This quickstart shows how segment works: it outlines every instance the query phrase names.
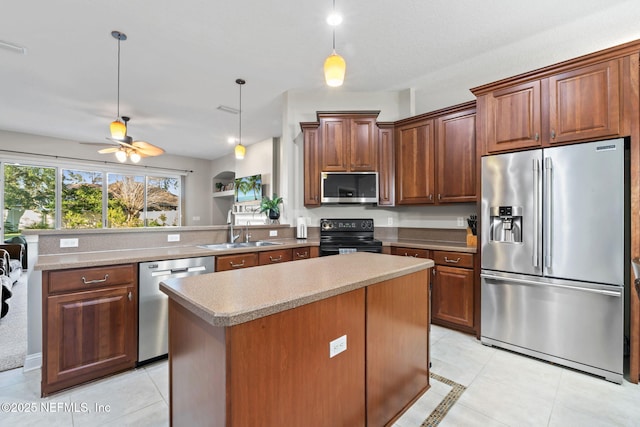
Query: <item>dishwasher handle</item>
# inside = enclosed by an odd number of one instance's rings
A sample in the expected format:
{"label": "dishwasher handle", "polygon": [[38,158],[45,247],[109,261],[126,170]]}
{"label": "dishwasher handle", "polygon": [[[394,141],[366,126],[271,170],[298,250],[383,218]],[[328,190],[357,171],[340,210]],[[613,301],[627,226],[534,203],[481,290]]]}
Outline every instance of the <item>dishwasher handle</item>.
{"label": "dishwasher handle", "polygon": [[196,266],[192,267],[177,268],[161,270],[151,271],[151,277],[165,276],[169,276],[178,274],[183,273],[190,273],[202,271],[206,270],[206,266]]}

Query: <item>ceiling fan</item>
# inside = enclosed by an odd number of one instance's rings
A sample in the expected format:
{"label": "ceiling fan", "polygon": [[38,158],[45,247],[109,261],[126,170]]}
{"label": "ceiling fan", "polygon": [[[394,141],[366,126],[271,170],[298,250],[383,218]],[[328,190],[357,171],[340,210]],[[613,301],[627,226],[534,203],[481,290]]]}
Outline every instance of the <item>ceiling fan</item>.
{"label": "ceiling fan", "polygon": [[132,137],[126,134],[127,124],[130,118],[125,116],[120,117],[124,123],[125,131],[123,138],[106,137],[109,140],[119,145],[102,149],[98,151],[101,154],[114,153],[118,161],[124,162],[129,158],[134,163],[138,163],[142,157],[157,156],[164,153],[163,149],[147,142],[143,141],[134,141]]}

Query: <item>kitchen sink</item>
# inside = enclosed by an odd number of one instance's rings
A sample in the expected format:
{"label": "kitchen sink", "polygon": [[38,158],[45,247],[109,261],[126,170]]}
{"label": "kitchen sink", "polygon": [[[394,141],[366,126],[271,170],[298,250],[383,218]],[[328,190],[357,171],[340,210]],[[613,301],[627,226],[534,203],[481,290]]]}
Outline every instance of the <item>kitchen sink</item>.
{"label": "kitchen sink", "polygon": [[253,247],[261,247],[278,245],[283,244],[278,242],[260,241],[255,241],[253,242],[227,243],[219,243],[215,244],[199,245],[199,247],[212,250],[221,250],[242,248]]}

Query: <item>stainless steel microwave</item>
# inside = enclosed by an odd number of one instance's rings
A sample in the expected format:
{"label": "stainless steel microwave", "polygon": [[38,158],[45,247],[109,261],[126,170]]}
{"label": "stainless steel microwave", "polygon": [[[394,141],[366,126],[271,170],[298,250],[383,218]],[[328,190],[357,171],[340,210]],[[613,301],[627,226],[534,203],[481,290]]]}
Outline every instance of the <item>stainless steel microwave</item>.
{"label": "stainless steel microwave", "polygon": [[378,172],[321,172],[321,203],[344,203],[359,204],[378,203]]}

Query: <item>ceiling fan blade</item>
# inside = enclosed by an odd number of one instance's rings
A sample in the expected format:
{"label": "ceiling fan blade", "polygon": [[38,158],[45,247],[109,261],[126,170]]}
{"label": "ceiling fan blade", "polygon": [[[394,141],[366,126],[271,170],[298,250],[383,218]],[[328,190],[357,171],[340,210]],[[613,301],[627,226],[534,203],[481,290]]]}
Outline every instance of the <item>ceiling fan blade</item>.
{"label": "ceiling fan blade", "polygon": [[121,150],[120,149],[119,147],[112,147],[110,148],[105,148],[97,151],[101,154],[109,153],[113,153]]}
{"label": "ceiling fan blade", "polygon": [[95,142],[88,142],[80,141],[79,144],[86,145],[90,145],[96,147],[100,146],[105,147],[111,147],[115,146],[111,143]]}
{"label": "ceiling fan blade", "polygon": [[134,141],[132,144],[138,153],[143,154],[147,156],[156,156],[160,155],[164,153],[163,149],[147,142],[143,141]]}
{"label": "ceiling fan blade", "polygon": [[132,138],[126,135],[124,140],[117,139],[109,137],[106,137],[106,139],[114,142],[128,148],[134,148],[134,146],[130,144],[132,143]]}

